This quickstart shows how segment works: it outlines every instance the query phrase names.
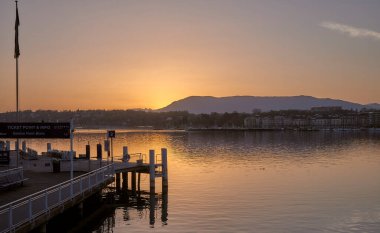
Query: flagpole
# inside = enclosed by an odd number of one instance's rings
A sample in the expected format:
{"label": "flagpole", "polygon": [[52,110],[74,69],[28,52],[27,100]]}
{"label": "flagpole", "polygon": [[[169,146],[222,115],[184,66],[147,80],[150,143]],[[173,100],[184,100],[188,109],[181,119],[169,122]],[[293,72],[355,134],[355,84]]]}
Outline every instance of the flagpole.
{"label": "flagpole", "polygon": [[[18,75],[19,77],[18,66],[19,49],[18,47],[18,26],[19,22],[18,15],[18,1],[16,0],[16,21],[15,30],[17,26],[17,30],[16,34],[17,38],[16,36],[15,41],[16,44],[17,43],[17,53],[16,51],[16,47],[15,48],[16,67],[16,106],[17,122],[20,122],[19,109],[19,82]],[[20,166],[19,165],[19,142],[19,138],[17,138],[16,155],[16,167]]]}
{"label": "flagpole", "polygon": [[[17,122],[20,122],[19,109],[19,90],[18,73],[18,56],[16,59],[16,106],[17,118]],[[17,146],[16,151],[17,149],[16,162],[16,167],[18,167],[19,163],[19,138],[17,138]],[[16,3],[17,5],[17,0]]]}

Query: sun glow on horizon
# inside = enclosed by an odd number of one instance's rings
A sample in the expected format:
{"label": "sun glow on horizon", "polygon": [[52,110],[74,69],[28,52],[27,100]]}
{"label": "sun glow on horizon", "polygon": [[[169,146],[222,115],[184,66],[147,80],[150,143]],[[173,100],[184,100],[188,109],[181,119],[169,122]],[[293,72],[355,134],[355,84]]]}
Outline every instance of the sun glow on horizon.
{"label": "sun glow on horizon", "polygon": [[[177,100],[192,96],[231,96],[240,95],[263,96],[289,96],[304,95],[345,100],[364,104],[380,102],[379,80],[380,66],[376,63],[380,58],[379,40],[371,40],[380,30],[369,18],[380,20],[376,10],[380,3],[362,4],[355,10],[366,17],[352,19],[351,23],[335,20],[336,14],[350,18],[353,13],[346,6],[334,1],[327,3],[307,3],[301,1],[291,6],[285,3],[274,1],[247,1],[237,0],[232,3],[226,0],[204,2],[200,0],[188,1],[117,1],[113,4],[97,0],[89,2],[72,1],[56,2],[42,0],[38,2],[23,1],[19,4],[20,26],[20,109],[53,109],[57,110],[102,109],[162,108]],[[15,110],[15,63],[12,52],[14,40],[14,2],[2,1],[0,5],[0,65],[0,73],[3,89],[0,93],[1,104],[0,112]],[[333,31],[359,34],[361,39],[354,40],[348,36],[343,36]],[[339,24],[320,26],[321,22],[330,21]],[[362,28],[349,25],[367,25]]]}

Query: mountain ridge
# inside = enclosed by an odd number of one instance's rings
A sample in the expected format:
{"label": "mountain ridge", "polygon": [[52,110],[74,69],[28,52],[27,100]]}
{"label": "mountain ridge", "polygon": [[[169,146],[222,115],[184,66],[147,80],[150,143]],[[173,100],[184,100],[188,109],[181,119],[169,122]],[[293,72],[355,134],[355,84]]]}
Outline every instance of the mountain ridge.
{"label": "mountain ridge", "polygon": [[177,111],[186,111],[197,114],[204,113],[208,114],[214,112],[220,113],[229,112],[241,112],[250,113],[255,110],[268,111],[275,110],[308,110],[313,107],[329,107],[338,106],[344,109],[352,109],[359,110],[363,108],[369,108],[380,109],[380,104],[376,103],[367,104],[367,105],[347,101],[338,99],[324,98],[319,98],[305,95],[293,96],[254,96],[244,95],[242,96],[227,96],[223,97],[205,96],[191,96],[175,101],[163,108],[156,110],[160,112]]}

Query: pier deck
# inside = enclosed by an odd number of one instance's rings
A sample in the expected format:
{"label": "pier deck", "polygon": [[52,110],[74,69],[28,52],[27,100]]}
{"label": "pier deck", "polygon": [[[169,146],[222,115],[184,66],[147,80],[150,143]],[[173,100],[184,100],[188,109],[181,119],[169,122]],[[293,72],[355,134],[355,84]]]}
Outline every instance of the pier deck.
{"label": "pier deck", "polygon": [[[29,195],[40,191],[68,180],[70,180],[70,172],[53,173],[39,172],[28,171],[24,171],[24,177],[28,178],[28,180],[24,182],[22,186],[17,186],[2,190],[0,190],[0,207],[8,203],[12,202]],[[74,172],[74,177],[84,174],[84,172]]]}

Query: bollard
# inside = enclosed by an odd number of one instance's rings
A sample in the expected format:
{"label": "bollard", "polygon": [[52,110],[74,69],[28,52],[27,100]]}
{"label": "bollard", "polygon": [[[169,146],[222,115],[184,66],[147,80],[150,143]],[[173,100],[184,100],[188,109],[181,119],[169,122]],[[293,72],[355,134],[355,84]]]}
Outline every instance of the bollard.
{"label": "bollard", "polygon": [[85,155],[87,156],[85,156],[88,161],[90,158],[90,145],[88,145],[90,144],[86,145],[86,154]]}
{"label": "bollard", "polygon": [[102,144],[97,144],[97,158],[98,160],[102,160]]}
{"label": "bollard", "polygon": [[123,160],[124,162],[128,162],[130,158],[128,151],[128,147],[126,146],[124,146],[123,149]]}

